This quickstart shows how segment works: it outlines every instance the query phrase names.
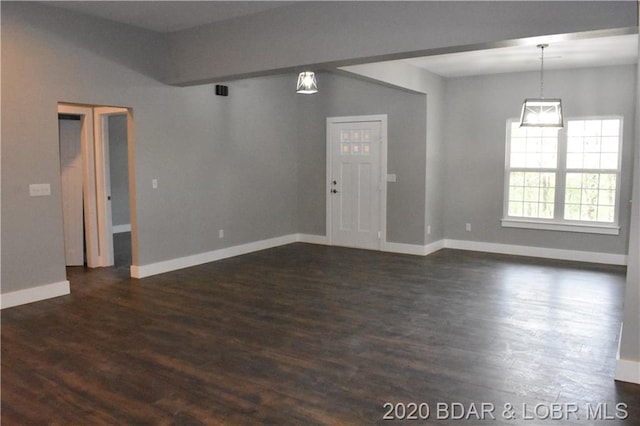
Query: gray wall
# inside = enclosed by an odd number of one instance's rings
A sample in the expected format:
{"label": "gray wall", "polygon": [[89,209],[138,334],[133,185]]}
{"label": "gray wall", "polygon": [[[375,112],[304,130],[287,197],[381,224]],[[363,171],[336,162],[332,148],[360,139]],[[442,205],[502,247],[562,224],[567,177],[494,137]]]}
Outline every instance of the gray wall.
{"label": "gray wall", "polygon": [[130,217],[129,199],[128,158],[127,133],[127,119],[126,115],[117,115],[108,117],[109,141],[109,154],[110,176],[112,219],[112,225],[127,225],[131,224]]}
{"label": "gray wall", "polygon": [[424,224],[424,240],[426,244],[444,239],[444,197],[445,193],[444,176],[444,101],[445,79],[437,75],[420,68],[415,67],[406,63],[395,61],[342,67],[341,71],[369,80],[390,86],[404,89],[414,92],[426,94],[426,152]]}
{"label": "gray wall", "polygon": [[[431,191],[424,165],[443,157],[436,144],[434,155],[424,143],[424,96],[402,94],[329,75],[323,83],[324,96],[303,98],[293,95],[291,75],[230,83],[230,98],[215,98],[211,85],[183,89],[164,86],[158,80],[181,84],[323,62],[362,62],[365,58],[531,36],[637,25],[636,2],[537,2],[369,4],[366,12],[353,3],[310,3],[294,5],[282,16],[273,11],[217,25],[165,36],[32,3],[2,2],[2,88],[2,245],[1,276],[3,293],[65,280],[56,106],[59,101],[132,107],[135,121],[135,168],[139,261],[140,265],[295,232],[324,234],[324,116],[389,113],[389,172],[398,174],[398,182],[389,192],[389,240],[419,244],[425,242],[425,196]],[[444,236],[471,240],[626,253],[629,208],[623,206],[621,221],[624,232],[618,237],[500,229],[503,168],[505,117],[516,115],[523,98],[537,92],[537,73],[450,80],[447,84],[445,116],[447,173],[431,187],[447,186]],[[620,113],[625,116],[625,154],[623,199],[629,199],[635,77],[635,67],[548,73],[547,91],[563,97],[568,115]],[[630,268],[622,349],[624,358],[638,359],[638,266]],[[28,197],[29,183],[51,183],[51,197]],[[637,207],[630,256],[638,257]],[[464,222],[473,222],[473,233],[463,231]],[[217,229],[226,230],[226,239],[218,240]],[[150,180],[159,180],[159,189],[152,190]],[[406,109],[413,102],[416,120]]]}
{"label": "gray wall", "polygon": [[[297,232],[297,151],[295,97],[290,76],[270,77],[230,84],[230,97],[216,97],[212,86],[178,88],[166,86],[147,76],[149,67],[163,52],[154,50],[152,34],[30,3],[2,3],[2,276],[2,293],[10,292],[65,280],[59,169],[57,105],[58,101],[132,107],[134,120],[136,199],[137,203],[139,264],[147,264],[233,245]],[[28,197],[29,183],[51,183],[52,196],[47,197]],[[159,180],[159,189],[150,188],[153,177]],[[225,239],[218,239],[218,229],[225,229]]]}
{"label": "gray wall", "polygon": [[270,71],[289,71],[299,66],[325,63],[345,65],[385,60],[398,55],[406,57],[408,52],[419,52],[482,43],[488,43],[547,34],[561,34],[599,29],[637,26],[635,2],[590,1],[464,2],[401,2],[388,1],[384,2],[299,2],[294,5],[228,21],[169,34],[171,58],[166,75],[169,83],[185,85]]}
{"label": "gray wall", "polygon": [[388,114],[388,173],[397,174],[397,182],[387,184],[387,241],[424,245],[424,213],[426,138],[426,104],[424,95],[412,93],[332,74],[319,74],[318,79],[319,93],[311,96],[298,96],[297,101],[299,116],[299,160],[298,177],[299,229],[302,233],[326,235],[326,117],[381,114]]}
{"label": "gray wall", "polygon": [[[545,95],[562,98],[565,117],[575,117],[597,115],[622,115],[624,119],[623,152],[620,219],[621,233],[617,236],[506,228],[501,227],[503,196],[506,118],[518,118],[523,98],[539,94],[539,74],[534,72],[448,79],[446,85],[446,178],[447,192],[445,206],[446,238],[453,239],[533,246],[623,254],[627,253],[630,206],[632,159],[635,131],[635,102],[636,66],[622,66],[545,72]],[[472,223],[472,232],[465,232],[465,223]]]}
{"label": "gray wall", "polygon": [[[635,148],[634,153],[635,162],[633,183],[634,182],[632,197],[633,201],[632,205],[627,274],[627,284],[625,293],[623,319],[623,327],[620,345],[620,358],[640,363],[640,109],[636,108],[635,114],[636,120]],[[636,86],[636,105],[640,105],[640,86]],[[637,70],[637,77],[640,81],[640,66]]]}

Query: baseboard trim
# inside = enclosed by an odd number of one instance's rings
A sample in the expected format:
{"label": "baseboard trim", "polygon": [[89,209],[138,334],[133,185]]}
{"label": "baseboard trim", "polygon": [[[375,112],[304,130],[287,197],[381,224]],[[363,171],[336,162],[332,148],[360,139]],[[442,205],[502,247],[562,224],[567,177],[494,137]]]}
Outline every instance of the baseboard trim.
{"label": "baseboard trim", "polygon": [[113,225],[112,228],[112,233],[115,234],[120,233],[131,232],[131,224],[125,224],[121,225]]}
{"label": "baseboard trim", "polygon": [[312,244],[325,245],[329,245],[329,242],[327,237],[323,235],[303,234],[297,234],[297,241],[300,242]]}
{"label": "baseboard trim", "polygon": [[[381,246],[381,251],[403,254],[425,256],[443,248],[444,246],[443,240],[438,241],[425,245],[421,245],[390,242],[383,242]],[[308,243],[312,244],[329,245],[328,237],[322,235],[302,234],[298,234],[298,242]]]}
{"label": "baseboard trim", "polygon": [[445,248],[485,252],[503,254],[524,256],[573,261],[618,265],[627,265],[627,256],[618,254],[605,253],[558,249],[517,245],[459,240],[445,239],[444,244]]}
{"label": "baseboard trim", "polygon": [[130,268],[130,273],[133,278],[143,278],[163,273],[190,267],[228,258],[292,243],[298,241],[298,234],[292,234],[279,237],[248,243],[207,252],[143,265],[132,265]]}
{"label": "baseboard trim", "polygon": [[66,280],[64,281],[58,282],[30,288],[7,293],[0,295],[0,309],[3,309],[35,302],[70,294],[70,282]]}
{"label": "baseboard trim", "polygon": [[615,380],[620,381],[640,384],[640,361],[625,360],[620,358],[620,353],[622,342],[624,323],[621,323],[618,341],[618,347],[616,355]]}
{"label": "baseboard trim", "polygon": [[[544,258],[621,265],[626,265],[628,256],[604,253],[566,250],[514,245],[459,240],[443,239],[424,245],[419,245],[389,242],[384,242],[381,247],[382,251],[404,254],[425,256],[445,248]],[[329,245],[328,236],[297,233],[230,247],[174,259],[143,265],[132,265],[130,271],[133,278],[142,278],[215,261],[296,242],[325,245]]]}
{"label": "baseboard trim", "polygon": [[403,254],[425,256],[444,248],[444,243],[442,239],[438,241],[434,242],[427,245],[420,245],[401,243],[389,242],[385,242],[382,244],[381,251]]}
{"label": "baseboard trim", "polygon": [[640,384],[640,362],[636,361],[621,359],[616,360],[615,380],[620,381],[638,384]]}

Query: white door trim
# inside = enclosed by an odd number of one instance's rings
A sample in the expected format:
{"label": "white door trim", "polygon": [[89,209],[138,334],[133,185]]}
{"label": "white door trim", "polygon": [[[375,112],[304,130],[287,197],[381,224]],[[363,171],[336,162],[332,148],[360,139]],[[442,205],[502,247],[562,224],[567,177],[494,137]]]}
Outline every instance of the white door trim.
{"label": "white door trim", "polygon": [[98,213],[98,236],[99,258],[100,266],[113,266],[114,260],[111,196],[110,176],[108,118],[114,115],[127,115],[127,109],[114,107],[93,107],[94,125],[95,154],[96,192],[96,196]]}
{"label": "white door trim", "polygon": [[83,196],[87,266],[91,268],[105,266],[112,266],[114,263],[111,216],[108,148],[108,133],[106,121],[109,115],[126,114],[130,122],[130,117],[128,109],[115,107],[94,107],[90,106],[58,103],[58,113],[78,115],[82,116],[81,139],[81,145],[83,164]]}
{"label": "white door trim", "polygon": [[377,115],[348,116],[340,117],[328,117],[326,120],[326,189],[326,233],[328,244],[333,246],[332,227],[332,216],[331,212],[332,202],[331,191],[332,159],[331,127],[333,124],[353,122],[369,122],[376,121],[380,122],[380,135],[381,139],[380,148],[380,207],[380,237],[377,250],[381,250],[386,242],[387,216],[387,126],[388,115],[384,114]]}
{"label": "white door trim", "polygon": [[87,265],[90,267],[96,267],[100,266],[99,256],[98,235],[98,221],[97,216],[95,167],[94,136],[94,126],[93,111],[91,107],[65,104],[58,104],[58,113],[81,115],[82,119],[81,132],[81,142],[83,178],[83,196],[86,249]]}

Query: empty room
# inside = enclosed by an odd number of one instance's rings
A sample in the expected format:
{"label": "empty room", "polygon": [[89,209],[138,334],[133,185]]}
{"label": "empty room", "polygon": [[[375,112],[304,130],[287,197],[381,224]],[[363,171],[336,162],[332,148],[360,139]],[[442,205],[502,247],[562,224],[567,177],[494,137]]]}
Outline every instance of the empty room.
{"label": "empty room", "polygon": [[634,1],[271,1],[1,2],[1,420],[6,425],[69,424],[291,424],[640,424],[640,202],[638,3]]}

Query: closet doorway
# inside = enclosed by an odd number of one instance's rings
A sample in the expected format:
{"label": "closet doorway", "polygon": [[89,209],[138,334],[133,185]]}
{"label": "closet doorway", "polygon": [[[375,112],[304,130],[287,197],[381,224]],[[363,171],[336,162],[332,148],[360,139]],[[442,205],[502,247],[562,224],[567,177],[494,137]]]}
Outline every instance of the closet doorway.
{"label": "closet doorway", "polygon": [[66,266],[78,266],[85,265],[91,268],[113,266],[115,262],[131,265],[135,242],[135,231],[133,210],[133,156],[132,135],[133,123],[131,110],[123,107],[92,106],[61,103],[58,107],[61,183]]}

